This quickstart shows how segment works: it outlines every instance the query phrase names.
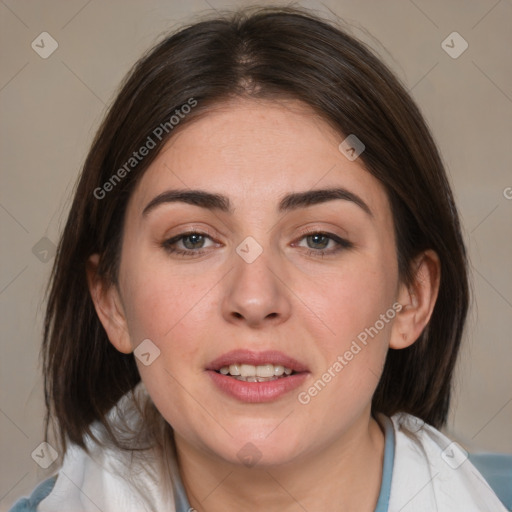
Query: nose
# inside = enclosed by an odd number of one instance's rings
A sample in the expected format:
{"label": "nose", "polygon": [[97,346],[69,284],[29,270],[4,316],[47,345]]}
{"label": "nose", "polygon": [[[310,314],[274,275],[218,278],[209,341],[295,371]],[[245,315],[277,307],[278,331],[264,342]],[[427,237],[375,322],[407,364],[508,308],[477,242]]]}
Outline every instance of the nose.
{"label": "nose", "polygon": [[286,321],[291,313],[290,289],[283,269],[274,261],[272,262],[268,251],[263,251],[253,262],[246,261],[235,252],[234,257],[234,268],[224,281],[224,296],[222,306],[223,317],[230,323],[245,324],[253,328],[262,328],[267,325],[277,325]]}

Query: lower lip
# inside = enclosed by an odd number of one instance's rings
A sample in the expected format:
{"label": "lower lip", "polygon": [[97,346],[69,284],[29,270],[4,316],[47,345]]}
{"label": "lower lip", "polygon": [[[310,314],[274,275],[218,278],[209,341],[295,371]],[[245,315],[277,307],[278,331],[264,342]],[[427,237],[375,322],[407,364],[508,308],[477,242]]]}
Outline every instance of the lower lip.
{"label": "lower lip", "polygon": [[264,382],[245,382],[216,372],[211,370],[206,371],[216,386],[225,393],[243,402],[252,403],[256,403],[269,402],[277,399],[301,385],[307,377],[308,372],[297,373],[286,377]]}

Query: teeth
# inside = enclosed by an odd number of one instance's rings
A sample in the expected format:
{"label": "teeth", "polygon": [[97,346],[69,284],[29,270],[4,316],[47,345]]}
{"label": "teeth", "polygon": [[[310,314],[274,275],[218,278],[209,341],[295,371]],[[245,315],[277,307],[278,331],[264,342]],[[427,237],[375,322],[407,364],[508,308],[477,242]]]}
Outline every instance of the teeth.
{"label": "teeth", "polygon": [[252,365],[244,364],[243,363],[240,367],[240,375],[243,377],[247,377],[256,376],[256,367]]}
{"label": "teeth", "polygon": [[280,376],[284,374],[285,370],[284,366],[279,365],[275,365],[277,366],[274,366],[274,375],[276,376]]}
{"label": "teeth", "polygon": [[[229,366],[229,374],[230,374],[234,376],[241,375],[240,368],[241,365],[235,364],[233,364]],[[224,368],[226,368],[225,366]]]}
{"label": "teeth", "polygon": [[274,376],[274,366],[271,364],[266,365],[257,366],[256,369],[256,375],[259,377],[270,377]]}
{"label": "teeth", "polygon": [[292,369],[279,365],[268,364],[255,366],[255,365],[236,363],[238,364],[233,364],[220,368],[219,372],[224,375],[229,375],[248,382],[263,382],[269,380],[274,380],[285,375],[287,376],[292,374]]}

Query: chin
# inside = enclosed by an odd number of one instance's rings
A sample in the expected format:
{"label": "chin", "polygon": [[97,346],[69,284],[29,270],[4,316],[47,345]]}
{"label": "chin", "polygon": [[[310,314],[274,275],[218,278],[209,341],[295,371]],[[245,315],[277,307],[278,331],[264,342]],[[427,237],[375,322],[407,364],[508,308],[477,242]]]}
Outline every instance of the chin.
{"label": "chin", "polygon": [[271,431],[280,422],[276,422],[272,428],[258,429],[242,429],[244,431],[232,432],[233,438],[227,439],[220,445],[209,447],[218,455],[230,463],[250,467],[257,467],[262,468],[283,465],[292,462],[298,455],[302,448],[299,441],[300,436],[284,429],[278,433],[277,430]]}

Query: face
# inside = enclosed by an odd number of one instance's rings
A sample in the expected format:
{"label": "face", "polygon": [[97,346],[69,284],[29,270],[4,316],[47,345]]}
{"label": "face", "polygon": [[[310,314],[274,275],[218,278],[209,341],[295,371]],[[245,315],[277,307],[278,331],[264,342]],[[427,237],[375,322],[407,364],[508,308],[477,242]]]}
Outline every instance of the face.
{"label": "face", "polygon": [[[298,460],[353,432],[356,425],[368,424],[370,405],[392,337],[399,283],[391,209],[383,186],[363,168],[360,159],[351,161],[337,148],[344,138],[301,103],[239,100],[223,105],[179,130],[145,173],[129,201],[125,222],[116,303],[125,336],[108,336],[120,351],[130,352],[145,341],[146,364],[136,358],[143,382],[157,407],[183,442],[209,455],[240,465],[245,450],[265,464],[281,464]],[[199,191],[224,197],[220,201],[178,200],[170,191]],[[343,189],[338,195],[301,196],[322,189]],[[239,371],[248,377],[246,381],[230,375]],[[252,383],[254,373],[268,377]]]}

